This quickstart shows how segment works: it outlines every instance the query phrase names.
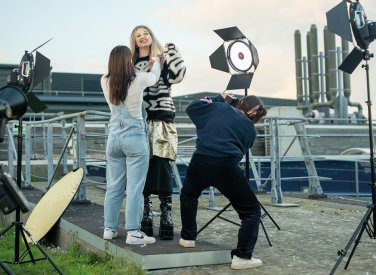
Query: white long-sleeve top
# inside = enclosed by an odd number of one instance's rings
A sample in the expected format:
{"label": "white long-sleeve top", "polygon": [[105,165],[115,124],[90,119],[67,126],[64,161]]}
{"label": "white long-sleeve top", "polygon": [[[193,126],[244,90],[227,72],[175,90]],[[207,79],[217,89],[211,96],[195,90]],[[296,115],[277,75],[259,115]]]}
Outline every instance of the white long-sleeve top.
{"label": "white long-sleeve top", "polygon": [[[155,84],[160,77],[161,69],[160,63],[156,60],[151,68],[150,72],[137,72],[135,78],[132,82],[128,90],[128,94],[126,99],[124,103],[126,106],[130,115],[136,119],[142,119],[143,92],[146,88],[151,86]],[[110,101],[109,96],[109,78],[106,78],[104,74],[101,79],[101,85],[104,95],[104,96],[111,111],[113,105]]]}

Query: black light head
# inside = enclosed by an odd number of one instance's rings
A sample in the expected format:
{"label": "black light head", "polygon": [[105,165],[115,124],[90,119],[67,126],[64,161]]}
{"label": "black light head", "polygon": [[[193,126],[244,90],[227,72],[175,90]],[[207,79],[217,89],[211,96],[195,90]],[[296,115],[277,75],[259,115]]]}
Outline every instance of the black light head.
{"label": "black light head", "polygon": [[253,73],[246,73],[244,74],[236,74],[232,75],[229,82],[227,88],[226,86],[226,90],[246,89],[248,89],[249,88],[253,77]]}
{"label": "black light head", "polygon": [[[26,51],[21,60],[18,67],[13,70],[10,75],[8,86],[18,88],[26,94],[28,101],[30,109],[35,112],[39,112],[43,111],[47,109],[47,105],[40,101],[30,90],[30,88],[33,88],[43,81],[50,73],[51,68],[50,65],[50,60],[36,50],[43,46],[45,44],[49,42],[53,38],[51,38],[35,49],[31,52]],[[36,51],[35,64],[33,53]]]}
{"label": "black light head", "polygon": [[347,56],[339,67],[339,69],[349,74],[352,74],[353,72],[364,58],[364,52],[359,49],[360,48],[355,47],[348,56]]}
{"label": "black light head", "polygon": [[49,59],[37,51],[36,54],[36,64],[34,72],[34,76],[32,86],[33,88],[43,81],[45,78],[49,76],[51,69],[50,63],[50,59]]}
{"label": "black light head", "polygon": [[210,63],[212,68],[215,69],[229,73],[230,71],[226,56],[225,48],[223,44],[220,47],[209,56]]}
{"label": "black light head", "polygon": [[[376,38],[376,25],[372,21],[368,20],[365,12],[362,6],[358,1],[354,2],[354,1],[343,0],[343,1],[333,8],[326,13],[327,19],[328,30],[346,40],[353,43],[352,33],[354,36],[357,44],[361,49],[366,50],[371,42]],[[347,11],[347,2],[350,2],[349,8]]]}
{"label": "black light head", "polygon": [[0,99],[4,100],[8,105],[11,111],[9,115],[7,113],[7,119],[15,119],[20,117],[24,115],[27,110],[28,103],[27,98],[23,91],[17,87],[8,85],[1,88],[0,89]]}
{"label": "black light head", "polygon": [[[350,0],[344,0],[329,11],[327,13],[327,20],[328,30],[344,39],[353,43],[352,34],[353,34],[355,38],[357,46],[352,51],[345,59],[339,67],[340,70],[350,74],[355,70],[362,60],[368,58],[368,48],[370,43],[376,39],[376,25],[372,21],[368,20],[364,10],[362,6],[359,2],[359,0],[354,1]],[[346,2],[350,3],[348,12]]]}
{"label": "black light head", "polygon": [[224,41],[230,41],[232,40],[245,38],[245,35],[235,26],[233,27],[226,28],[214,30],[214,32],[218,34]]}
{"label": "black light head", "polygon": [[232,74],[231,78],[227,87],[226,90],[245,89],[249,88],[252,80],[254,70],[256,69],[259,63],[259,59],[257,51],[253,44],[251,43],[237,27],[231,27],[222,29],[214,30],[225,42],[214,52],[209,57],[210,63],[212,68]]}
{"label": "black light head", "polygon": [[34,64],[34,58],[32,54],[25,51],[25,53],[22,57],[18,67],[12,72],[16,74],[16,76],[11,77],[11,81],[16,81],[16,84],[11,82],[8,84],[18,86],[25,93],[27,93],[32,83],[33,78]]}
{"label": "black light head", "polygon": [[333,33],[350,42],[353,42],[351,30],[349,22],[349,18],[347,10],[347,5],[345,0],[343,0],[343,1],[330,10],[326,13],[328,30]]}
{"label": "black light head", "polygon": [[354,36],[359,47],[365,50],[368,48],[370,43],[375,39],[376,33],[376,24],[368,20],[365,12],[362,6],[359,2],[354,2],[350,4],[349,10],[350,16],[350,21]]}

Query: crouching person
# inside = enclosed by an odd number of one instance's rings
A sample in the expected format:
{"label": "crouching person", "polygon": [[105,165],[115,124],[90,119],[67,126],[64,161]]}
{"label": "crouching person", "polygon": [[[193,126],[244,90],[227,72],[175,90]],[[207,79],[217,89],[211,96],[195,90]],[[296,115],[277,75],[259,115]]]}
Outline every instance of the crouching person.
{"label": "crouching person", "polygon": [[241,225],[239,230],[237,247],[231,251],[232,262],[231,269],[246,269],[261,266],[262,261],[253,257],[253,252],[258,236],[261,214],[260,205],[243,171],[238,165],[248,149],[252,146],[256,137],[256,130],[254,125],[261,117],[265,116],[267,112],[261,100],[255,96],[247,96],[234,104],[225,104],[228,93],[224,92],[216,97],[207,97],[203,99],[194,101],[188,106],[186,111],[196,127],[197,134],[196,149],[190,162],[180,196],[182,225],[180,245],[184,247],[195,247],[195,242],[197,235],[197,225],[196,220],[198,200],[203,190],[211,186],[217,188],[230,202],[241,220]]}

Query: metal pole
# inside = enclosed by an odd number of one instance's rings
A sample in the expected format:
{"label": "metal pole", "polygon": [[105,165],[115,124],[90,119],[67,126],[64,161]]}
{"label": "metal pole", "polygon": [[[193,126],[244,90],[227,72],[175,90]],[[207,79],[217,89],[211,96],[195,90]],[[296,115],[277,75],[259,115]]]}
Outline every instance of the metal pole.
{"label": "metal pole", "polygon": [[[246,165],[245,170],[246,168],[245,174],[248,182],[250,180],[250,176],[249,173],[250,167],[249,152],[250,149],[248,148],[246,152]],[[248,92],[246,88],[245,90],[245,96],[249,95],[248,94]]]}

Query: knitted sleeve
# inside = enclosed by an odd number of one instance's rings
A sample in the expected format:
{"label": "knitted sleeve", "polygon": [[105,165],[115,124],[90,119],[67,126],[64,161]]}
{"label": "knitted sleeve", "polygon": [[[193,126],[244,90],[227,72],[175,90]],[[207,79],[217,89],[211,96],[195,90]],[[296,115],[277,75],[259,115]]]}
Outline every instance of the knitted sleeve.
{"label": "knitted sleeve", "polygon": [[168,81],[170,84],[174,84],[178,83],[182,81],[185,75],[186,71],[186,69],[184,61],[176,46],[172,43],[168,43],[166,48],[165,49],[165,63],[167,64],[168,70]]}

